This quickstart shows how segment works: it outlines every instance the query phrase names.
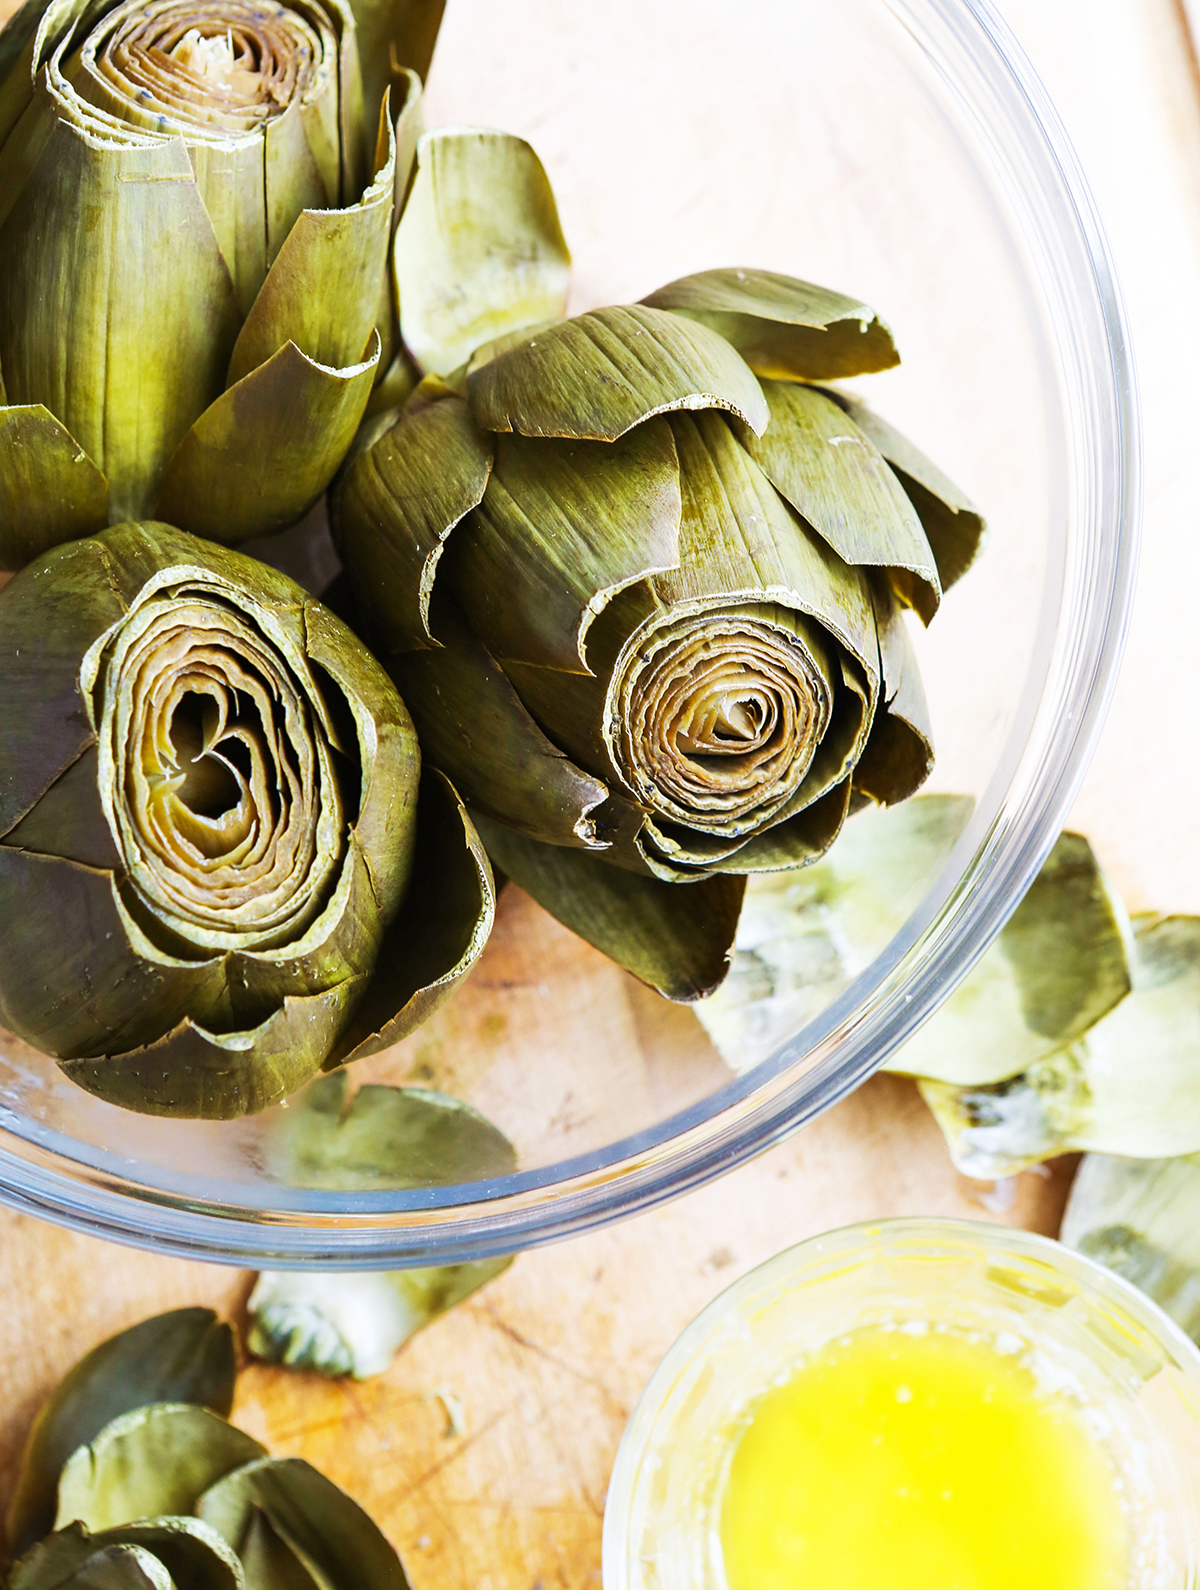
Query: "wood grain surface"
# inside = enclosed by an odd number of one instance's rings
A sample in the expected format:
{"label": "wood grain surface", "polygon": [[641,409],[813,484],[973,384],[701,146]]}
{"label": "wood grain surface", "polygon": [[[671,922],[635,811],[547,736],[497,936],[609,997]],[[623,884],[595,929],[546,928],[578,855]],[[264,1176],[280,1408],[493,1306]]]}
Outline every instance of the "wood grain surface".
{"label": "wood grain surface", "polygon": [[[991,1190],[957,1176],[911,1083],[880,1076],[792,1140],[700,1192],[611,1229],[522,1257],[498,1283],[414,1340],[387,1374],[367,1384],[336,1383],[249,1365],[241,1379],[234,1417],[278,1453],[307,1456],[373,1512],[405,1556],[416,1590],[574,1590],[600,1583],[600,1537],[605,1488],[624,1422],[655,1363],[688,1319],[730,1281],[778,1249],[829,1226],[900,1213],[952,1213],[1054,1231],[1070,1177],[1069,1162]],[[1074,813],[1133,906],[1200,910],[1200,847],[1194,843],[1195,679],[1200,672],[1200,629],[1190,616],[1200,579],[1200,459],[1192,360],[1200,339],[1200,99],[1180,4],[1159,0],[1003,0],[1001,8],[1049,86],[1088,171],[1116,256],[1137,348],[1146,435],[1147,520],[1139,602],[1111,718]],[[20,1443],[36,1406],[76,1358],[105,1335],[163,1308],[203,1301],[238,1319],[250,1284],[248,1274],[104,1245],[15,1215],[0,1213],[0,1262],[5,1350],[0,1357],[0,1492],[6,1492]],[[466,1429],[449,1429],[441,1392],[460,1399]]]}

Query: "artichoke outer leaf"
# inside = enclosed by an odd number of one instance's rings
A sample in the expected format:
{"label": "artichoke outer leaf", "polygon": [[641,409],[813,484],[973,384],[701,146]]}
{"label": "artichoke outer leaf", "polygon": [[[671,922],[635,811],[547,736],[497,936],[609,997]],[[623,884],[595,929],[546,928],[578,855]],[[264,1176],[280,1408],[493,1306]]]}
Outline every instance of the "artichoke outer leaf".
{"label": "artichoke outer leaf", "polygon": [[77,1521],[93,1532],[113,1529],[139,1521],[193,1513],[202,1494],[229,1472],[266,1455],[262,1445],[210,1410],[185,1403],[161,1403],[138,1407],[116,1417],[86,1445],[78,1448],[64,1464],[58,1483],[56,1530]]}
{"label": "artichoke outer leaf", "polygon": [[758,435],[770,421],[761,387],[741,356],[720,335],[697,323],[642,305],[604,307],[564,321],[495,357],[467,375],[468,399],[477,422],[487,430],[525,435],[612,441],[653,415],[684,409],[722,408],[739,416]]}
{"label": "artichoke outer leaf", "polygon": [[295,1552],[271,1525],[265,1513],[255,1506],[243,1537],[239,1554],[246,1590],[323,1590],[323,1586]]}
{"label": "artichoke outer leaf", "polygon": [[510,681],[452,602],[443,599],[436,605],[437,631],[446,643],[435,650],[411,652],[392,660],[393,673],[418,723],[427,762],[445,772],[470,806],[501,820],[536,840],[595,849],[605,844],[597,834],[595,813],[609,795],[606,785],[577,766],[541,731]]}
{"label": "artichoke outer leaf", "polygon": [[612,865],[577,850],[540,844],[480,815],[477,823],[495,865],[555,918],[643,982],[669,999],[687,1003],[710,993],[726,976],[746,882],[740,878],[720,875],[683,887]]}
{"label": "artichoke outer leaf", "polygon": [[31,96],[31,83],[35,36],[45,10],[45,0],[25,0],[0,27],[0,144],[4,143],[23,112]]}
{"label": "artichoke outer leaf", "polygon": [[768,271],[725,268],[705,271],[673,281],[641,300],[646,304],[684,316],[714,329],[737,349],[755,373],[766,377],[799,380],[837,379],[889,369],[900,363],[890,328],[870,307],[831,290]]}
{"label": "artichoke outer leaf", "polygon": [[329,1590],[412,1590],[398,1555],[374,1522],[351,1498],[303,1460],[263,1458],[230,1473],[199,1498],[196,1513],[240,1553],[257,1510],[264,1514],[272,1529]]}
{"label": "artichoke outer leaf", "polygon": [[[239,323],[233,285],[181,139],[143,147],[94,144],[65,120],[55,119],[47,97],[52,127],[35,169],[0,228],[5,270],[0,298],[0,359],[10,404],[43,404],[59,419],[109,483],[109,515],[113,520],[145,513],[156,499],[169,461],[190,426],[220,392]],[[157,268],[165,256],[172,260],[169,273]],[[105,215],[105,227],[95,230],[95,215]]]}
{"label": "artichoke outer leaf", "polygon": [[828,392],[828,396],[838,403],[888,462],[916,510],[935,558],[942,590],[947,590],[965,574],[982,548],[986,528],[984,518],[960,489],[895,428],[857,399],[844,392]]}
{"label": "artichoke outer leaf", "polygon": [[0,845],[72,861],[93,869],[121,870],[123,865],[101,802],[98,784],[98,750],[93,744],[52,784],[32,809],[0,841]]}
{"label": "artichoke outer leaf", "polygon": [[408,69],[423,82],[427,78],[445,6],[445,0],[350,0],[354,17],[362,77],[365,115],[373,121],[389,85],[396,101]]}
{"label": "artichoke outer leaf", "polygon": [[167,468],[156,514],[186,531],[226,545],[281,529],[297,521],[311,508],[328,485],[351,444],[369,398],[382,346],[374,331],[362,362],[339,370],[318,364],[290,342],[209,405],[181,440]]}
{"label": "artichoke outer leaf", "polygon": [[491,442],[478,432],[462,399],[450,396],[402,417],[353,461],[333,492],[332,518],[336,541],[349,572],[366,625],[382,649],[396,653],[438,645],[430,627],[429,605],[446,538],[463,517],[482,500],[492,466]]}
{"label": "artichoke outer leaf", "polygon": [[465,363],[477,346],[500,335],[564,315],[571,263],[549,181],[537,154],[523,138],[490,129],[451,127],[423,134],[416,147],[416,176],[395,233],[394,269],[401,328],[406,345],[421,369],[444,375]]}
{"label": "artichoke outer leaf", "polygon": [[162,1569],[176,1590],[245,1590],[238,1560],[218,1533],[194,1517],[171,1516],[144,1520],[93,1534],[77,1521],[37,1542],[11,1570],[11,1590],[53,1590],[70,1580],[68,1576],[97,1552],[129,1547],[149,1555]]}
{"label": "artichoke outer leaf", "polygon": [[142,1048],[97,1059],[59,1060],[60,1067],[71,1080],[105,1101],[144,1113],[181,1118],[232,1119],[268,1108],[294,1092],[319,1071],[366,991],[368,976],[362,973],[322,991],[306,995],[286,994],[275,1012],[250,1031],[219,1033],[208,1031],[192,1018],[185,1018],[171,1032]]}
{"label": "artichoke outer leaf", "polygon": [[730,873],[754,874],[809,866],[825,855],[841,832],[849,811],[851,780],[847,778],[801,810],[786,817],[753,837],[721,865],[721,871]]}
{"label": "artichoke outer leaf", "polygon": [[494,657],[571,671],[587,671],[587,633],[593,621],[618,591],[644,577],[679,566],[681,503],[678,461],[669,423],[653,419],[612,443],[553,440],[533,441],[519,435],[497,437],[494,466],[481,504],[452,542],[447,573],[482,640]]}
{"label": "artichoke outer leaf", "polygon": [[771,422],[761,437],[735,423],[740,442],[779,492],[849,565],[885,568],[900,600],[915,609],[926,624],[934,618],[942,594],[936,563],[918,515],[883,456],[836,402],[818,389],[795,383],[764,379],[761,383],[771,411]]}
{"label": "artichoke outer leaf", "polygon": [[358,1007],[324,1064],[326,1070],[391,1046],[414,1030],[446,1001],[477,961],[490,934],[495,914],[495,884],[483,845],[452,784],[432,768],[421,775],[415,867],[403,906],[384,934],[373,974]]}
{"label": "artichoke outer leaf", "polygon": [[164,1565],[150,1552],[140,1546],[123,1544],[100,1547],[61,1582],[61,1590],[178,1590]]}
{"label": "artichoke outer leaf", "polygon": [[208,1308],[183,1308],[145,1320],[98,1345],[73,1367],[38,1413],[27,1437],[6,1519],[6,1534],[11,1551],[17,1555],[52,1529],[58,1476],[65,1461],[76,1449],[90,1442],[115,1416],[151,1402],[195,1403],[225,1417],[232,1407],[236,1362],[232,1331]]}
{"label": "artichoke outer leaf", "polygon": [[854,768],[854,791],[882,805],[897,805],[917,792],[933,769],[934,757],[931,721],[916,660],[904,620],[890,589],[883,588],[877,577],[872,586],[879,638],[882,679],[881,699],[866,744]]}
{"label": "artichoke outer leaf", "polygon": [[55,417],[42,405],[0,407],[0,569],[14,571],[54,546],[83,537],[104,528],[108,521],[108,483],[102,472]]}
{"label": "artichoke outer leaf", "polygon": [[269,1170],[276,1181],[291,1187],[338,1191],[409,1190],[483,1180],[509,1175],[517,1168],[516,1150],[506,1136],[480,1113],[454,1097],[428,1089],[367,1084],[350,1093],[348,1073],[341,1071],[315,1081],[274,1127],[268,1149]]}
{"label": "artichoke outer leaf", "polygon": [[260,1273],[248,1303],[250,1323],[246,1346],[253,1356],[294,1369],[363,1380],[386,1371],[400,1347],[426,1325],[461,1302],[512,1264],[511,1255],[495,1259],[397,1272],[292,1271]]}
{"label": "artichoke outer leaf", "polygon": [[338,370],[356,364],[377,322],[380,289],[391,232],[396,160],[396,140],[385,100],[381,115],[382,157],[372,181],[356,204],[340,209],[305,210],[296,220],[272,265],[239,334],[230,362],[226,386],[233,386],[290,342],[315,363]]}

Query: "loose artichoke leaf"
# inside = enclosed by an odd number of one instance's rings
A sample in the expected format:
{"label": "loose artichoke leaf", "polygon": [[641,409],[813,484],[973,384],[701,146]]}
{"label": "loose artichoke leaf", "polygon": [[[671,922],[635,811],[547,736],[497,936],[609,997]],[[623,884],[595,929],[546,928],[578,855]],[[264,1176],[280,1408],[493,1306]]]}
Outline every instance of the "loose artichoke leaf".
{"label": "loose artichoke leaf", "polygon": [[107,1102],[143,1113],[181,1118],[230,1119],[258,1112],[289,1096],[318,1072],[336,1046],[355,1007],[363,1000],[370,980],[364,973],[315,994],[283,996],[279,1008],[252,1030],[219,1033],[206,1030],[192,1017],[185,1018],[164,1036],[142,1048],[97,1059],[59,1060],[60,1068],[74,1082]]}
{"label": "loose artichoke leaf", "polygon": [[86,750],[49,788],[32,809],[0,840],[0,844],[43,855],[55,856],[95,869],[119,870],[123,866],[98,793],[98,753],[94,745]]}
{"label": "loose artichoke leaf", "polygon": [[217,1530],[234,1549],[239,1551],[251,1525],[255,1508],[262,1510],[274,1530],[322,1580],[329,1590],[412,1590],[398,1555],[368,1515],[343,1492],[301,1459],[263,1459],[232,1472],[198,1500],[197,1515]]}
{"label": "loose artichoke leaf", "polygon": [[811,386],[765,379],[762,384],[772,418],[761,438],[734,422],[739,441],[788,503],[852,566],[884,568],[899,600],[915,609],[927,625],[932,619],[940,602],[941,588],[935,560],[916,511],[882,455],[837,402]]}
{"label": "loose artichoke leaf", "polygon": [[118,1547],[131,1547],[151,1555],[169,1577],[176,1590],[243,1590],[243,1577],[236,1556],[217,1532],[193,1517],[164,1517],[135,1522],[93,1535],[78,1521],[39,1541],[13,1567],[10,1580],[11,1590],[52,1590],[69,1581],[70,1574],[96,1552]]}
{"label": "loose artichoke leaf", "polygon": [[439,644],[430,628],[429,605],[446,538],[463,517],[482,500],[492,466],[492,445],[476,428],[462,399],[449,397],[402,417],[354,461],[334,490],[332,504],[333,531],[369,632],[389,652],[398,653]]}
{"label": "loose artichoke leaf", "polygon": [[883,588],[877,576],[871,587],[879,638],[882,679],[881,699],[866,744],[854,770],[854,791],[883,805],[895,805],[910,798],[933,771],[934,755],[931,720],[918,667],[904,619],[890,590]]}
{"label": "loose artichoke leaf", "polygon": [[108,482],[100,470],[56,418],[42,405],[0,407],[0,569],[14,571],[53,547],[103,529],[108,521]]}
{"label": "loose artichoke leaf", "polygon": [[1023,1074],[991,1086],[965,1087],[922,1081],[920,1086],[943,1131],[955,1163],[967,1174],[989,1179],[1014,1173],[1056,1155],[1079,1150],[1151,1160],[1200,1153],[1200,917],[1137,918],[1132,992],[1074,1044],[1029,1067]]}
{"label": "loose artichoke leaf", "polygon": [[317,1080],[273,1126],[267,1149],[269,1169],[273,1179],[287,1186],[336,1191],[406,1190],[486,1180],[511,1174],[518,1164],[514,1147],[499,1129],[463,1101],[431,1090],[368,1084],[351,1093],[348,1074],[343,1071]]}
{"label": "loose artichoke leaf", "polygon": [[551,843],[599,849],[594,814],[610,793],[604,783],[582,770],[543,734],[509,680],[452,602],[441,598],[436,605],[436,627],[445,644],[437,649],[410,653],[392,660],[393,673],[418,723],[427,762],[449,776],[469,804],[533,838]]}
{"label": "loose artichoke leaf", "polygon": [[1080,835],[1064,832],[996,943],[931,1018],[886,1065],[887,1069],[959,1086],[977,1086],[1006,1081],[1083,1037],[1128,996],[1135,953],[1128,916],[1108,883],[1088,842]]}
{"label": "loose artichoke leaf", "polygon": [[769,412],[761,387],[737,351],[707,327],[643,305],[603,307],[557,324],[467,373],[468,399],[475,419],[486,430],[526,435],[612,441],[650,417],[672,410],[722,408],[737,414],[758,435],[769,423]]}
{"label": "loose artichoke leaf", "polygon": [[220,957],[186,963],[166,956],[154,961],[131,951],[127,916],[122,912],[112,872],[0,845],[0,920],[21,923],[21,934],[8,934],[0,970],[0,1022],[38,1048],[99,1077],[116,1060],[87,1058],[97,1040],[97,1012],[115,1054],[155,1041],[167,1023],[181,1021],[189,1011],[200,1019],[222,1007],[227,982]]}
{"label": "loose artichoke leaf", "polygon": [[401,326],[406,345],[422,369],[445,375],[466,362],[475,348],[501,334],[561,317],[565,311],[571,263],[549,181],[533,148],[522,138],[489,129],[450,127],[423,134],[417,145],[415,178],[394,238],[394,271]]}
{"label": "loose artichoke leaf", "polygon": [[891,465],[918,515],[935,558],[942,589],[947,591],[970,567],[981,548],[986,527],[984,519],[967,497],[928,459],[898,431],[860,401],[841,391],[827,394],[837,402]]}
{"label": "loose artichoke leaf", "polygon": [[643,303],[690,318],[715,330],[738,350],[755,373],[766,377],[807,380],[842,378],[889,369],[900,363],[890,328],[870,307],[831,290],[768,271],[725,268],[706,271],[675,280],[643,299]]}
{"label": "loose artichoke leaf", "polygon": [[326,489],[351,444],[369,398],[381,352],[379,336],[374,331],[361,362],[338,370],[316,363],[290,342],[225,392],[202,413],[178,445],[165,472],[156,514],[186,531],[226,545],[283,528],[301,519]]}
{"label": "loose artichoke leaf", "polygon": [[676,567],[680,559],[681,502],[678,461],[669,423],[657,418],[611,443],[497,437],[494,466],[481,503],[452,542],[447,573],[478,634],[494,657],[571,671],[588,671],[587,634],[595,617],[619,590],[651,574]]}
{"label": "loose artichoke leaf", "polygon": [[712,991],[727,973],[745,886],[744,879],[720,875],[683,887],[616,867],[577,850],[538,843],[480,814],[477,823],[494,864],[560,922],[656,991],[677,1002],[693,1001]]}
{"label": "loose artichoke leaf", "polygon": [[478,959],[493,926],[495,911],[495,885],[484,847],[451,783],[433,768],[422,775],[419,798],[416,862],[404,905],[383,936],[375,969],[365,994],[325,1062],[326,1069],[372,1054],[400,1041],[444,1004]]}
{"label": "loose artichoke leaf", "polygon": [[110,1530],[142,1520],[194,1513],[204,1492],[230,1472],[265,1455],[262,1445],[209,1410],[192,1404],[161,1403],[138,1407],[116,1417],[86,1445],[78,1448],[65,1463],[59,1477],[55,1529],[77,1521],[92,1531]]}
{"label": "loose artichoke leaf", "polygon": [[337,1273],[306,1271],[262,1272],[248,1301],[250,1323],[246,1347],[255,1357],[290,1368],[362,1380],[385,1372],[401,1346],[417,1331],[465,1299],[512,1264],[511,1256],[447,1266],[390,1272]]}
{"label": "loose artichoke leaf", "polygon": [[232,1330],[208,1308],[187,1308],[168,1312],[142,1322],[100,1344],[78,1362],[39,1411],[27,1437],[6,1519],[6,1534],[11,1552],[18,1555],[52,1528],[58,1475],[65,1461],[76,1449],[89,1443],[115,1416],[151,1402],[191,1403],[225,1416],[232,1407],[236,1362]]}
{"label": "loose artichoke leaf", "polygon": [[1193,1339],[1200,1343],[1200,1223],[1195,1216],[1200,1203],[1200,1154],[1164,1159],[1143,1160],[1088,1153],[1075,1176],[1064,1215],[1060,1240],[1117,1273],[1153,1298]]}
{"label": "loose artichoke leaf", "polygon": [[314,363],[338,370],[356,364],[377,322],[380,290],[391,233],[397,156],[396,142],[386,95],[381,112],[381,156],[372,181],[356,204],[340,209],[305,210],[292,226],[241,329],[231,359],[226,385],[232,386],[266,362],[290,341]]}
{"label": "loose artichoke leaf", "polygon": [[[140,148],[91,140],[56,114],[50,105],[51,128],[33,173],[0,226],[0,250],[5,260],[4,290],[0,297],[0,359],[10,404],[45,404],[109,482],[109,515],[115,520],[146,512],[156,498],[169,461],[193,421],[219,394],[237,330],[237,310],[231,281],[181,140]],[[156,268],[169,253],[171,271]]]}
{"label": "loose artichoke leaf", "polygon": [[736,1072],[745,1072],[775,1052],[779,1045],[820,1014],[893,939],[944,864],[970,816],[974,802],[966,796],[927,795],[887,811],[864,811],[848,822],[830,853],[805,870],[759,874],[748,880],[728,979],[716,992],[696,1005],[696,1012],[726,1063]]}

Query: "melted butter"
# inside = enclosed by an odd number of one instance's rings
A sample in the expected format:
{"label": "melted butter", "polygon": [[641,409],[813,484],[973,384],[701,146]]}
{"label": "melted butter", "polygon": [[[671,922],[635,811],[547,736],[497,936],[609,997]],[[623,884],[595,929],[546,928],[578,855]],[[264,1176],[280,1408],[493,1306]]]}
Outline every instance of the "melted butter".
{"label": "melted butter", "polygon": [[872,1328],[831,1344],[809,1358],[791,1380],[762,1398],[734,1453],[722,1506],[720,1533],[729,1590],[1094,1590],[1123,1590],[1129,1583],[1129,1545],[1118,1480],[1110,1460],[1067,1397],[1041,1392],[1027,1367],[987,1345],[942,1332],[918,1335]]}

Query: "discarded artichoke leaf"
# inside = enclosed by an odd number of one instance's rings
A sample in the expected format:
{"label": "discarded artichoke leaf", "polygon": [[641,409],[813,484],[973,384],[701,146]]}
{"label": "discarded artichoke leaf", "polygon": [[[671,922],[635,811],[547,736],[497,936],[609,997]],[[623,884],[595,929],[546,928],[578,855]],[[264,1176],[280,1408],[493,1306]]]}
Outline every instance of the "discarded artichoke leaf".
{"label": "discarded artichoke leaf", "polygon": [[643,299],[643,303],[687,317],[712,328],[740,352],[757,375],[786,379],[817,380],[842,378],[891,368],[900,362],[889,327],[869,307],[839,293],[775,273],[760,270],[714,269],[675,280]]}
{"label": "discarded artichoke leaf", "polygon": [[1200,1173],[1200,1154],[1158,1159],[1128,1159],[1093,1153],[1085,1156],[1074,1179],[1063,1219],[1060,1241],[1108,1267],[1147,1294],[1200,1344]]}
{"label": "discarded artichoke leaf", "polygon": [[256,1441],[209,1410],[192,1404],[161,1403],[138,1407],[115,1418],[67,1460],[59,1477],[55,1529],[76,1521],[93,1531],[109,1530],[141,1520],[194,1513],[201,1495],[230,1471],[264,1456],[266,1450]]}
{"label": "discarded artichoke leaf", "polygon": [[571,263],[549,181],[537,155],[524,139],[487,129],[453,127],[426,132],[417,144],[415,179],[395,234],[394,265],[402,335],[420,368],[444,375],[465,363],[477,346],[505,333],[564,315]]}
{"label": "discarded artichoke leaf", "polygon": [[770,414],[760,386],[738,353],[726,341],[703,326],[643,305],[600,308],[550,327],[468,373],[468,399],[475,421],[486,430],[536,437],[560,437],[612,441],[653,415],[681,409],[722,408],[737,414],[758,435],[766,428]]}
{"label": "discarded artichoke leaf", "polygon": [[177,1516],[143,1520],[94,1534],[78,1521],[38,1541],[13,1567],[10,1578],[11,1590],[55,1590],[60,1584],[76,1582],[69,1577],[97,1553],[124,1547],[151,1556],[176,1590],[243,1590],[243,1577],[236,1556],[217,1532],[196,1518]]}
{"label": "discarded artichoke leaf", "polygon": [[942,589],[947,590],[965,574],[982,547],[986,522],[968,498],[927,458],[897,430],[859,400],[844,392],[831,391],[827,395],[838,403],[890,464],[917,512],[935,558]]}
{"label": "discarded artichoke leaf", "polygon": [[67,1458],[79,1447],[87,1445],[117,1416],[149,1403],[191,1403],[226,1417],[232,1405],[236,1364],[232,1330],[207,1308],[185,1308],[150,1318],[100,1344],[76,1364],[37,1414],[26,1440],[6,1518],[6,1534],[11,1553],[18,1555],[53,1527],[58,1476]]}
{"label": "discarded artichoke leaf", "polygon": [[999,1083],[1016,1076],[1084,1036],[1129,994],[1134,950],[1128,915],[1105,877],[1087,840],[1065,831],[996,942],[939,1009],[886,1064],[887,1069],[962,1087]]}
{"label": "discarded artichoke leaf", "polygon": [[477,813],[477,825],[495,865],[559,921],[659,993],[674,1001],[698,1001],[726,977],[745,886],[744,879],[721,874],[683,887],[612,866],[580,850],[541,844]]}
{"label": "discarded artichoke leaf", "polygon": [[248,1303],[250,1322],[246,1346],[254,1356],[295,1369],[365,1380],[386,1371],[403,1342],[509,1267],[511,1256],[455,1265],[388,1272],[339,1272],[297,1271],[260,1273]]}
{"label": "discarded artichoke leaf", "polygon": [[966,1174],[988,1180],[1010,1175],[1057,1155],[1079,1150],[1151,1160],[1200,1153],[1200,917],[1136,918],[1132,992],[1070,1047],[1060,1049],[1011,1079],[989,1086],[965,1087],[921,1080],[920,1087],[946,1138],[954,1163]]}
{"label": "discarded artichoke leaf", "polygon": [[264,1513],[277,1537],[290,1548],[328,1590],[411,1590],[399,1557],[367,1514],[343,1492],[301,1459],[265,1459],[235,1470],[200,1497],[196,1510],[199,1517],[214,1528],[240,1554],[257,1509]]}
{"label": "discarded artichoke leaf", "polygon": [[801,871],[766,874],[748,879],[728,978],[718,990],[695,1005],[696,1013],[728,1066],[741,1074],[769,1057],[800,1028],[817,1017],[892,940],[930,885],[968,822],[974,803],[966,796],[924,795],[886,811],[863,811],[848,823],[828,855]]}
{"label": "discarded artichoke leaf", "polygon": [[0,388],[0,570],[14,571],[54,546],[104,528],[108,521],[108,483],[102,472],[57,419],[42,405],[3,407],[3,394]]}

